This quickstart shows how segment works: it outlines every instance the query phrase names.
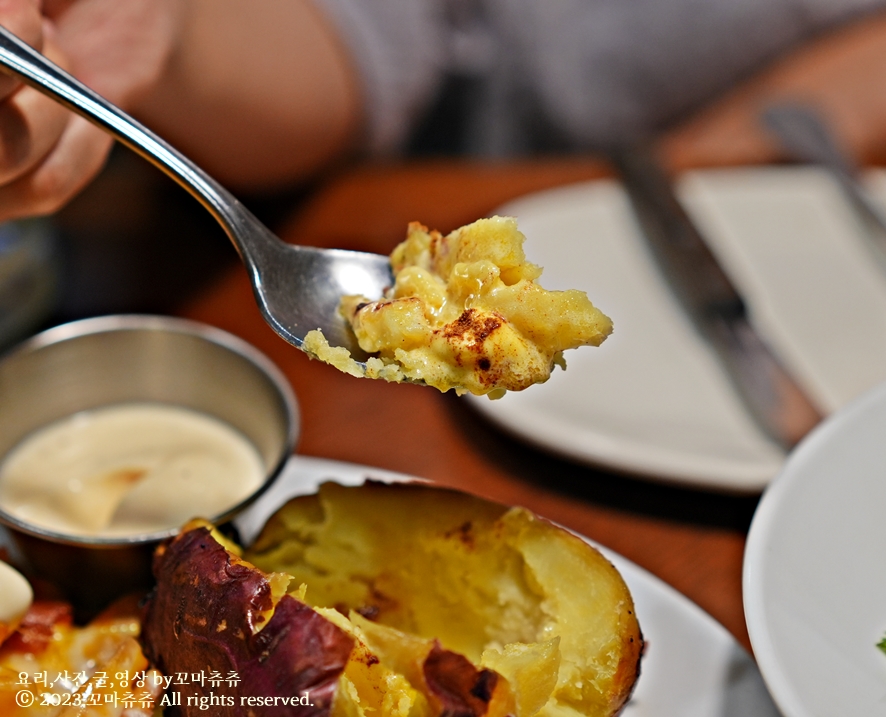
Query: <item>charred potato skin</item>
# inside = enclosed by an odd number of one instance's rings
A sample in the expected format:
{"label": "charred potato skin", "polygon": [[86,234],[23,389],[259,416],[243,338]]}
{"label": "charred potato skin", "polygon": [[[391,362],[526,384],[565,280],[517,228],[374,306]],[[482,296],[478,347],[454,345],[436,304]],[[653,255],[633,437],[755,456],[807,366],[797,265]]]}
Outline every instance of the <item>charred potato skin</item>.
{"label": "charred potato skin", "polygon": [[[208,714],[198,706],[201,698],[225,696],[224,704],[212,704],[212,714],[236,717],[276,717],[325,717],[329,715],[339,678],[348,660],[354,640],[305,604],[286,594],[273,604],[270,585],[264,573],[239,560],[215,540],[206,527],[185,531],[158,549],[153,563],[157,586],[148,601],[144,613],[142,639],[147,656],[166,676],[217,669],[226,679],[231,671],[240,679],[233,686],[226,683],[216,686],[189,683],[181,696],[182,706],[170,708],[173,713],[187,716]],[[251,707],[248,697],[309,695],[309,704]],[[264,617],[273,609],[269,621]]]}

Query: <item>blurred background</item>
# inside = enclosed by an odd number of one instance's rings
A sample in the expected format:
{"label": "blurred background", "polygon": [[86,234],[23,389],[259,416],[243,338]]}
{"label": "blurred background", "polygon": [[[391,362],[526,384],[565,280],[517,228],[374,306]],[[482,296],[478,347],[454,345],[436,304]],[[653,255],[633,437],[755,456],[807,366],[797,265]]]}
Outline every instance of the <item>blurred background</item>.
{"label": "blurred background", "polygon": [[[524,29],[559,19],[547,3],[447,2],[447,21],[460,61],[449,67],[407,129],[397,150],[350,152],[306,180],[268,192],[234,190],[243,203],[287,242],[388,253],[403,237],[407,221],[418,220],[446,233],[518,197],[570,184],[615,177],[606,155],[615,144],[651,143],[663,166],[676,178],[693,169],[783,165],[796,161],[761,122],[762,113],[775,102],[792,102],[813,108],[828,124],[846,157],[863,168],[886,164],[886,3],[876,0],[809,2],[754,0],[718,4],[730,11],[718,18],[709,0],[680,1],[680,16],[670,17],[668,3],[597,2],[598,19],[569,29],[575,43],[554,43],[548,52],[527,44]],[[504,431],[464,401],[414,386],[388,386],[343,376],[282,343],[260,319],[236,253],[221,229],[195,200],[147,162],[118,145],[98,178],[64,208],[49,217],[0,225],[0,351],[42,328],[81,318],[114,313],[159,313],[202,320],[242,336],[276,361],[294,385],[304,416],[299,452],[413,474],[533,509],[612,548],[667,581],[720,621],[745,648],[749,646],[741,597],[741,562],[747,531],[760,497],[760,489],[732,492],[716,485],[682,484],[665,475],[639,476],[617,466],[578,461]],[[477,8],[529,8],[514,29],[515,50],[533,58],[537,76],[515,67],[507,48],[486,44]],[[396,427],[400,441],[379,440],[375,427]],[[561,16],[556,31],[570,26]],[[561,124],[550,121],[559,107]],[[324,7],[347,4],[324,0]]]}

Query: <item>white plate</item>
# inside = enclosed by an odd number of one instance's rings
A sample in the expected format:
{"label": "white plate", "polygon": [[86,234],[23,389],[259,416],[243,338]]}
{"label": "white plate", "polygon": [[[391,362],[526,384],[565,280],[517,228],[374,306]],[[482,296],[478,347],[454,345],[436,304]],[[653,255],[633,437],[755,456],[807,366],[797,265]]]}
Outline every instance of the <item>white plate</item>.
{"label": "white plate", "polygon": [[[632,592],[643,632],[648,644],[642,663],[642,672],[634,697],[622,714],[626,717],[778,717],[753,661],[722,626],[683,596],[650,574],[620,556],[601,548],[623,575]],[[272,512],[291,496],[315,492],[320,483],[330,479],[345,485],[360,485],[368,478],[390,481],[415,480],[411,477],[368,467],[320,459],[295,456],[270,491],[246,514],[236,521],[243,541],[250,542]]]}
{"label": "white plate", "polygon": [[744,594],[746,618],[753,647],[765,679],[786,717],[815,717],[857,715],[872,717],[886,715],[886,656],[874,646],[886,633],[886,390],[884,383],[829,419],[801,443],[763,497],[750,529],[744,561]]}
{"label": "white plate", "polygon": [[[615,321],[615,333],[599,348],[567,352],[568,371],[556,371],[548,383],[495,401],[475,397],[472,404],[491,420],[528,441],[578,460],[651,477],[706,488],[755,493],[765,487],[783,463],[784,453],[764,436],[748,416],[713,355],[687,322],[653,265],[621,187],[613,181],[596,181],[528,196],[500,208],[496,213],[515,216],[527,238],[527,258],[545,268],[541,283],[549,289],[580,288]],[[754,322],[824,411],[831,412],[886,378],[886,273],[878,270],[859,221],[829,178],[816,169],[769,167],[696,172],[685,175],[678,188],[722,264],[745,294]],[[886,200],[886,177],[870,177],[876,195]]]}

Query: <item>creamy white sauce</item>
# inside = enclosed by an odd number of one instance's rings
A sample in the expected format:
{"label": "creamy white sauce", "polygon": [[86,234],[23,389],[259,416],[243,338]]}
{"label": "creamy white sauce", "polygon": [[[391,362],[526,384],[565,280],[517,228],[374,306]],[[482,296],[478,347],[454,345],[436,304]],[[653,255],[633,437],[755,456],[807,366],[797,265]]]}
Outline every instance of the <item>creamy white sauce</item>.
{"label": "creamy white sauce", "polygon": [[[20,573],[4,562],[0,560],[0,623],[10,626],[15,626],[25,614],[33,601],[33,592],[28,582]],[[0,631],[0,637],[2,637],[2,631]]]}
{"label": "creamy white sauce", "polygon": [[121,404],[75,414],[37,430],[15,447],[0,464],[0,504],[5,511],[25,521],[63,533],[98,536],[134,535],[177,527],[193,517],[211,518],[242,500],[259,487],[265,474],[264,464],[252,443],[228,424],[204,414],[184,408],[160,404]]}

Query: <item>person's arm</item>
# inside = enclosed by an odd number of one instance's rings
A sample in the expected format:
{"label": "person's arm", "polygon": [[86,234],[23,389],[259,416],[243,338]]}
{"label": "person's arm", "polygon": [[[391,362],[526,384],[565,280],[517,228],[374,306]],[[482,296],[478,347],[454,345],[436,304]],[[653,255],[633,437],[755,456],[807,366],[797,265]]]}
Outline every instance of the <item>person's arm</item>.
{"label": "person's arm", "polygon": [[[299,181],[350,148],[360,125],[360,100],[349,62],[333,31],[306,0],[125,0],[0,0],[0,22],[94,89],[141,120],[234,189],[261,189]],[[66,203],[101,170],[112,144],[108,135],[31,89],[0,76],[0,220],[53,212]]]}
{"label": "person's arm", "polygon": [[185,3],[180,32],[162,78],[142,97],[133,99],[132,109],[143,121],[219,179],[235,188],[262,189],[296,181],[332,161],[355,142],[360,118],[360,105],[356,80],[344,48],[330,26],[308,0],[190,0]]}

